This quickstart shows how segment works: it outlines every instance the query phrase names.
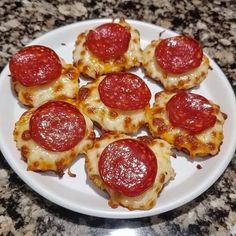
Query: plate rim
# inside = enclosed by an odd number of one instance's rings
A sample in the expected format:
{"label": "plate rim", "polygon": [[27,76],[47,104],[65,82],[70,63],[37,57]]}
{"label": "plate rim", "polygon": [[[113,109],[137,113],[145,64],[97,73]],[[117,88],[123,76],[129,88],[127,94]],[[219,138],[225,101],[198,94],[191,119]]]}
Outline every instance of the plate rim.
{"label": "plate rim", "polygon": [[[0,142],[0,148],[3,155],[5,159],[9,164],[14,171],[32,190],[36,192],[41,196],[50,201],[58,205],[78,213],[99,217],[106,218],[117,218],[121,219],[136,218],[146,217],[160,214],[177,208],[186,204],[199,196],[204,192],[211,186],[216,182],[226,169],[232,159],[233,158],[236,146],[236,137],[234,143],[234,149],[232,145],[230,152],[229,158],[217,169],[217,175],[211,176],[211,181],[208,181],[207,184],[203,185],[201,189],[190,194],[190,196],[183,201],[180,201],[174,204],[173,203],[169,205],[164,210],[160,212],[156,212],[152,209],[147,211],[134,211],[120,212],[114,211],[114,213],[109,212],[93,211],[92,214],[84,208],[79,207],[80,211],[70,206],[67,201],[60,202],[60,198],[54,198],[52,193],[47,191],[44,188],[43,190],[34,185],[30,178],[27,177],[27,171],[22,172],[22,170],[17,168],[16,164],[13,159],[8,157],[8,151],[4,145],[3,139],[1,137]],[[111,18],[101,18],[99,19],[93,19],[77,22],[56,28],[43,34],[30,42],[28,45],[36,44],[38,40],[39,41],[43,40],[44,37],[49,37],[54,34],[61,31],[82,25],[89,24],[97,24],[108,21],[111,21]],[[214,65],[221,74],[225,79],[224,84],[227,88],[227,91],[231,91],[230,98],[231,96],[233,105],[236,107],[236,100],[235,96],[234,91],[229,81],[221,69],[215,61],[208,56],[214,63]],[[173,34],[178,34],[171,30],[146,22],[130,19],[126,19],[127,22],[131,24],[136,24],[145,25],[148,27],[158,28],[163,31],[164,30],[169,32]],[[8,63],[2,71],[0,75],[0,78],[8,74]],[[0,86],[4,83],[0,81]]]}

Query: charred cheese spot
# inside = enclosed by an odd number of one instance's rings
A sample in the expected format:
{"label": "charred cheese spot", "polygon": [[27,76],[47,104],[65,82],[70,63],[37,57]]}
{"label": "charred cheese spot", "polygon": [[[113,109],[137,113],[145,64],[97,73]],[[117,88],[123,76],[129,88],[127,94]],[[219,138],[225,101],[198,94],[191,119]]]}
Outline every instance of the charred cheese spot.
{"label": "charred cheese spot", "polygon": [[[126,57],[125,56],[121,56],[117,58],[114,60],[115,65],[116,64],[126,64],[128,62]],[[123,69],[122,67],[121,70]]]}
{"label": "charred cheese spot", "polygon": [[15,138],[19,136],[19,132],[15,130],[13,134],[14,138],[15,141]]}
{"label": "charred cheese spot", "polygon": [[[80,153],[85,153],[87,149],[93,145],[94,137],[93,122],[85,115],[84,115],[86,126],[86,130],[84,138],[75,146],[71,149],[66,151],[61,152],[57,152],[49,151],[43,148],[32,139],[30,138],[29,131],[29,124],[33,111],[37,108],[31,108],[22,115],[15,125],[14,134],[14,138],[17,147],[21,152],[22,157],[26,160],[27,164],[27,169],[34,171],[54,171],[57,175],[62,176],[63,174],[63,170],[71,165],[72,162],[77,158]],[[77,106],[76,102],[71,99],[63,100],[73,105]]]}
{"label": "charred cheese spot", "polygon": [[161,40],[154,40],[144,49],[143,53],[142,62],[142,66],[143,64],[145,74],[149,77],[161,83],[166,90],[176,91],[176,90],[193,88],[194,87],[200,84],[205,78],[208,72],[209,64],[209,60],[205,54],[203,58],[202,62],[199,67],[186,73],[180,74],[181,75],[168,74],[162,70],[158,64],[157,63],[155,57],[155,50],[156,46],[160,43]]}
{"label": "charred cheese spot", "polygon": [[32,165],[28,167],[28,170],[38,169],[39,165],[40,165],[38,161],[35,161]]}
{"label": "charred cheese spot", "polygon": [[118,23],[122,26],[125,27],[129,30],[131,34],[131,38],[128,49],[124,55],[118,58],[104,61],[97,58],[86,48],[85,43],[87,35],[89,30],[80,34],[77,38],[75,47],[73,51],[73,55],[74,65],[77,67],[81,74],[95,79],[100,76],[108,73],[131,69],[131,68],[140,66],[141,62],[142,52],[140,44],[140,36],[139,31],[131,27],[122,17]]}
{"label": "charred cheese spot", "polygon": [[116,111],[112,110],[110,110],[109,113],[110,117],[114,119],[118,117],[118,113]]}
{"label": "charred cheese spot", "polygon": [[167,130],[168,132],[169,126],[165,124],[164,120],[160,118],[155,118],[154,120],[153,118],[152,124],[156,127],[158,127],[157,132],[157,134],[158,136],[166,132]]}
{"label": "charred cheese spot", "polygon": [[174,139],[174,146],[181,148],[181,147],[184,143],[184,137],[180,135],[176,135]]}
{"label": "charred cheese spot", "polygon": [[126,117],[124,121],[124,127],[127,129],[131,128],[129,127],[132,126],[131,120],[132,121],[130,117]]}
{"label": "charred cheese spot", "polygon": [[59,84],[53,88],[54,93],[57,93],[61,91],[62,89],[63,91],[63,84]]}
{"label": "charred cheese spot", "polygon": [[162,147],[164,147],[164,143],[161,142],[160,145]]}
{"label": "charred cheese spot", "polygon": [[[90,115],[96,114],[95,110],[96,112],[96,107],[88,107],[87,110],[88,115],[87,113],[88,117]],[[86,111],[85,110],[85,112],[86,112]]]}
{"label": "charred cheese spot", "polygon": [[[134,44],[138,44],[139,43],[136,37],[135,39],[134,37],[133,42]],[[135,31],[136,33],[138,32],[136,31]]]}
{"label": "charred cheese spot", "polygon": [[[152,144],[154,139],[152,138],[154,137],[148,136],[140,136],[142,137],[138,137],[138,141],[139,140],[145,143],[146,144],[150,144],[151,145]],[[160,144],[162,144],[161,142]]]}
{"label": "charred cheese spot", "polygon": [[160,175],[160,182],[163,183],[165,182],[165,176],[162,172]]}
{"label": "charred cheese spot", "polygon": [[116,202],[111,199],[109,199],[108,204],[110,207],[114,209],[118,207],[119,205],[120,204]]}
{"label": "charred cheese spot", "polygon": [[123,134],[111,132],[109,132],[96,139],[93,147],[86,151],[86,157],[85,166],[89,178],[96,186],[102,190],[107,192],[110,197],[108,203],[112,208],[116,208],[119,206],[125,207],[130,210],[146,210],[150,209],[155,206],[157,198],[164,185],[168,183],[175,175],[174,171],[171,166],[170,157],[174,154],[171,150],[171,145],[164,141],[159,139],[155,139],[148,137],[140,137],[139,139],[143,140],[153,152],[157,158],[158,170],[155,180],[153,185],[143,193],[138,196],[134,197],[128,197],[121,194],[111,189],[105,185],[99,173],[98,164],[101,154],[106,147],[111,143],[120,139],[131,138]]}
{"label": "charred cheese spot", "polygon": [[95,132],[91,132],[88,137],[89,139],[94,140],[96,136]]}
{"label": "charred cheese spot", "polygon": [[[70,160],[74,160],[74,157],[78,154],[74,151],[72,151],[69,156],[70,158]],[[68,163],[69,158],[67,161]],[[66,162],[66,161],[67,160],[63,161]],[[69,162],[70,162],[70,161],[69,160]]]}
{"label": "charred cheese spot", "polygon": [[222,115],[225,120],[227,119],[227,114],[226,114],[222,112]]}
{"label": "charred cheese spot", "polygon": [[[31,107],[33,103],[32,96],[33,95],[29,92],[22,92],[22,100],[23,98],[25,102],[26,100],[26,103],[30,105]],[[18,90],[17,94],[19,95],[20,92]]]}
{"label": "charred cheese spot", "polygon": [[29,148],[27,146],[23,145],[21,148],[21,154],[23,158],[27,160],[29,153]]}
{"label": "charred cheese spot", "polygon": [[67,66],[63,67],[62,71],[62,75],[63,75],[71,79],[72,80],[76,80],[74,79],[78,76],[78,72],[76,68],[70,65],[65,65]]}
{"label": "charred cheese spot", "polygon": [[167,103],[171,97],[175,95],[175,92],[161,91],[155,95],[155,102],[152,108],[146,110],[146,115],[148,122],[148,126],[151,133],[154,137],[160,138],[168,142],[173,145],[177,149],[183,151],[188,154],[192,158],[199,156],[215,155],[218,153],[224,137],[223,134],[223,125],[225,120],[223,116],[219,106],[215,104],[211,101],[209,101],[213,108],[217,120],[214,126],[207,129],[198,134],[194,135],[187,132],[187,131],[177,127],[175,127],[170,123],[167,112],[165,108]]}
{"label": "charred cheese spot", "polygon": [[[84,49],[83,51],[82,49],[81,54],[82,57],[85,56],[86,53]],[[82,61],[80,60],[79,60],[80,62]]]}
{"label": "charred cheese spot", "polygon": [[207,143],[207,147],[208,146],[210,150],[215,150],[216,147],[215,144],[210,142],[211,143]]}
{"label": "charred cheese spot", "polygon": [[97,80],[87,84],[81,87],[79,91],[78,100],[79,106],[82,111],[92,120],[96,123],[98,123],[100,127],[104,130],[109,131],[117,131],[125,133],[136,133],[141,127],[147,123],[145,114],[145,110],[150,106],[148,105],[143,109],[136,110],[130,111],[126,111],[110,108],[105,105],[101,100],[98,90],[99,83],[102,81],[105,76],[100,76]]}
{"label": "charred cheese spot", "polygon": [[77,69],[71,65],[69,64],[63,64],[62,74],[61,75],[58,79],[47,84],[41,85],[40,86],[28,87],[24,86],[17,81],[12,81],[13,85],[13,87],[15,90],[19,100],[22,104],[32,107],[36,107],[39,106],[47,101],[63,97],[70,98],[76,98],[76,97],[78,93],[79,73]]}
{"label": "charred cheese spot", "polygon": [[213,131],[212,134],[212,135],[215,139],[217,136],[217,132]]}
{"label": "charred cheese spot", "polygon": [[[61,158],[61,159],[55,162],[57,169],[57,171],[61,172],[61,170],[63,170],[65,168],[66,164],[66,160],[63,158]],[[71,158],[71,155],[74,153],[71,153],[69,158]]]}
{"label": "charred cheese spot", "polygon": [[156,106],[154,110],[155,113],[159,113],[164,112],[165,109],[162,107]]}
{"label": "charred cheese spot", "polygon": [[81,87],[79,90],[78,97],[78,101],[82,101],[86,99],[88,97],[90,93],[90,89],[89,89],[85,87]]}
{"label": "charred cheese spot", "polygon": [[31,138],[30,131],[29,130],[25,130],[22,134],[22,139],[27,141],[28,140],[32,139]]}

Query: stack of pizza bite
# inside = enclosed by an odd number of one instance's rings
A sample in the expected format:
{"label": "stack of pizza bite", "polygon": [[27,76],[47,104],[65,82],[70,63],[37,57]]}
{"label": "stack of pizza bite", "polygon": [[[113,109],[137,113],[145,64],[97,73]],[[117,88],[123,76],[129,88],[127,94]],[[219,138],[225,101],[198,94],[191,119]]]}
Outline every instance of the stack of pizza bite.
{"label": "stack of pizza bite", "polygon": [[[11,58],[9,65],[12,81],[12,85],[20,102],[29,108],[15,124],[14,138],[23,158],[27,163],[27,170],[38,171],[53,171],[60,176],[82,153],[86,154],[85,164],[88,177],[96,186],[109,194],[109,205],[114,208],[120,205],[131,210],[138,209],[148,210],[155,205],[157,197],[165,184],[174,179],[175,173],[171,165],[171,157],[175,156],[174,150],[183,151],[192,159],[198,156],[216,155],[219,151],[223,138],[223,124],[227,116],[220,111],[220,107],[202,96],[188,90],[199,85],[206,77],[209,66],[209,60],[203,52],[200,44],[192,38],[187,36],[177,36],[169,38],[153,40],[145,49],[141,48],[139,31],[122,18],[118,21],[113,20],[78,35],[73,52],[74,65],[67,64],[50,48],[40,45],[29,46],[22,49]],[[155,94],[155,104],[149,104],[152,95],[144,79],[153,79],[162,86],[163,90]],[[142,67],[147,78],[141,78],[135,74],[130,72],[131,68]],[[79,75],[92,79],[85,85],[79,86]],[[149,135],[137,138],[137,132],[144,127]],[[101,131],[95,134],[94,125]]]}

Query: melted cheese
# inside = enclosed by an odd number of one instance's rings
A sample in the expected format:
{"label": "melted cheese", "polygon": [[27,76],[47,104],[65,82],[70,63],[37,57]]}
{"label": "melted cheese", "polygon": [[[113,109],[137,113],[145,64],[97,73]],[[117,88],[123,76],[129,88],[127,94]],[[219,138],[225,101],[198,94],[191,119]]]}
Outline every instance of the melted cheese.
{"label": "melted cheese", "polygon": [[122,26],[127,28],[131,32],[131,37],[128,49],[125,54],[117,59],[113,59],[105,61],[101,60],[96,57],[84,46],[85,44],[86,38],[89,31],[84,32],[80,34],[77,38],[74,51],[73,52],[73,56],[74,64],[83,75],[88,76],[92,78],[96,78],[101,75],[113,72],[119,72],[117,71],[127,70],[134,67],[140,66],[140,63],[142,55],[142,51],[140,45],[140,35],[138,31],[131,26],[126,22],[122,17],[118,23]]}
{"label": "melted cheese", "polygon": [[183,151],[190,155],[191,158],[198,156],[214,155],[218,153],[221,144],[223,140],[223,131],[224,117],[220,110],[219,106],[210,101],[209,101],[214,110],[214,114],[217,119],[215,125],[205,130],[198,134],[194,135],[189,133],[183,129],[174,126],[170,123],[166,109],[166,105],[170,98],[176,94],[172,92],[163,91],[156,94],[155,98],[155,102],[152,108],[148,109],[146,113],[148,121],[149,128],[151,133],[154,137],[159,137],[168,142],[174,146],[179,150]]}
{"label": "melted cheese", "polygon": [[105,130],[113,131],[117,131],[125,133],[135,133],[146,123],[145,110],[150,106],[147,106],[143,109],[128,111],[124,111],[107,107],[101,100],[98,89],[99,84],[105,76],[101,76],[100,78],[93,82],[83,86],[80,89],[78,98],[79,102],[79,106],[84,113],[92,120],[97,123]]}
{"label": "melted cheese", "polygon": [[129,137],[123,134],[115,133],[109,133],[95,140],[93,148],[92,148],[87,151],[86,164],[85,163],[86,168],[89,178],[93,181],[96,186],[105,191],[110,195],[109,204],[111,207],[115,208],[120,205],[132,210],[140,209],[141,210],[147,210],[152,208],[156,204],[156,200],[158,195],[162,189],[165,184],[169,182],[170,179],[174,178],[175,173],[171,166],[170,156],[173,155],[171,149],[171,145],[164,141],[159,139],[152,139],[147,142],[148,147],[152,150],[155,155],[157,159],[157,163],[158,169],[156,177],[153,185],[148,189],[144,192],[138,196],[134,197],[128,197],[117,192],[105,185],[99,173],[98,164],[101,154],[106,147],[111,143],[117,140],[124,139]]}
{"label": "melted cheese", "polygon": [[36,107],[50,100],[60,98],[74,98],[76,97],[78,92],[79,74],[77,69],[71,65],[69,64],[65,65],[64,63],[61,76],[58,79],[47,84],[42,85],[33,87],[28,87],[24,86],[17,81],[13,81],[13,86],[17,94],[19,100],[22,104],[27,105],[32,107]]}
{"label": "melted cheese", "polygon": [[161,83],[166,90],[172,90],[189,89],[194,87],[198,85],[204,80],[207,75],[209,66],[209,59],[204,55],[203,54],[203,59],[199,67],[195,69],[185,73],[179,75],[169,74],[163,71],[157,63],[155,57],[155,50],[156,46],[160,43],[161,40],[154,40],[144,49],[143,54],[143,58],[142,63],[146,75],[154,80],[161,82]]}
{"label": "melted cheese", "polygon": [[[84,115],[85,120],[86,124],[86,130],[84,138],[74,147],[70,150],[65,151],[61,152],[57,152],[49,151],[45,149],[38,144],[32,139],[30,137],[26,138],[24,134],[29,131],[29,122],[31,117],[33,113],[36,108],[32,108],[24,113],[16,123],[14,131],[14,140],[16,141],[16,145],[19,150],[21,150],[22,157],[26,160],[28,166],[26,170],[39,171],[48,171],[48,170],[56,172],[58,175],[62,175],[65,168],[69,167],[72,163],[78,156],[78,154],[83,153],[90,147],[92,146],[94,137],[93,125],[91,121],[88,117]],[[76,105],[75,103],[67,99],[66,101],[74,105]]]}

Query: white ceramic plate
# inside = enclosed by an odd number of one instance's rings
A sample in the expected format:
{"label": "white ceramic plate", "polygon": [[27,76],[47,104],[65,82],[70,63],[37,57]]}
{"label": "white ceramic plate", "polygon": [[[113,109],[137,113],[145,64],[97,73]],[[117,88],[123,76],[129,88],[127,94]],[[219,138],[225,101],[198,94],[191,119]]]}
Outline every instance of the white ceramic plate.
{"label": "white ceramic plate", "polygon": [[[3,154],[10,165],[17,174],[33,189],[41,195],[53,202],[64,207],[80,213],[96,216],[110,218],[132,218],[148,216],[159,214],[178,207],[190,201],[198,196],[213,184],[223,172],[229,163],[235,150],[236,142],[236,105],[234,93],[227,79],[217,65],[210,59],[210,64],[213,69],[209,71],[207,78],[195,92],[205,96],[221,106],[221,110],[227,114],[228,118],[224,126],[224,133],[225,137],[218,156],[200,161],[192,162],[179,155],[176,159],[172,159],[172,163],[176,173],[176,178],[168,184],[160,194],[157,204],[153,209],[146,211],[130,211],[121,207],[114,209],[110,208],[107,203],[106,195],[100,191],[89,182],[87,178],[84,166],[84,158],[79,159],[73,166],[71,170],[78,175],[76,178],[71,178],[66,173],[62,179],[52,175],[42,174],[26,171],[26,164],[21,158],[20,153],[16,148],[12,135],[15,122],[26,109],[19,104],[11,89],[8,65],[3,71],[0,78],[0,92],[1,96],[0,103],[0,147]],[[111,22],[107,19],[100,19],[81,22],[69,25],[50,32],[32,42],[31,44],[41,44],[52,48],[63,58],[68,62],[72,63],[72,52],[76,36],[80,33],[86,30],[106,22]],[[175,35],[175,33],[157,26],[137,21],[129,20],[129,22],[140,31],[141,37],[141,42],[143,49],[151,40],[159,38],[159,33],[165,31],[162,35],[163,38]],[[163,89],[152,81],[146,78],[144,78],[151,90],[153,94]],[[144,77],[139,68],[136,72],[139,76]],[[203,168],[199,170],[196,168],[197,164],[201,164]],[[82,84],[86,82],[81,81]]]}

